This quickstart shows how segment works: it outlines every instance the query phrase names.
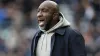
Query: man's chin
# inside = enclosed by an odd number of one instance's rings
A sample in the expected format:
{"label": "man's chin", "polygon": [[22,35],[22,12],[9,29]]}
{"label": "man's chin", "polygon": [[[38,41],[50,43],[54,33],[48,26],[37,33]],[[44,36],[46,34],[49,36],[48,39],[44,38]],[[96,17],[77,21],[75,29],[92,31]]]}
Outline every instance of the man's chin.
{"label": "man's chin", "polygon": [[45,30],[45,27],[43,27],[39,26],[40,30]]}

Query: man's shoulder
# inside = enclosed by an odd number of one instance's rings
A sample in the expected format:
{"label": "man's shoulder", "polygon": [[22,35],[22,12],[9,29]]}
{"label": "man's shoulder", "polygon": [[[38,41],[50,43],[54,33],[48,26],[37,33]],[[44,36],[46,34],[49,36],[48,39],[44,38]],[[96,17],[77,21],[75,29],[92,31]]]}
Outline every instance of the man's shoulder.
{"label": "man's shoulder", "polygon": [[65,27],[65,34],[72,36],[81,35],[82,35],[79,30],[69,27]]}

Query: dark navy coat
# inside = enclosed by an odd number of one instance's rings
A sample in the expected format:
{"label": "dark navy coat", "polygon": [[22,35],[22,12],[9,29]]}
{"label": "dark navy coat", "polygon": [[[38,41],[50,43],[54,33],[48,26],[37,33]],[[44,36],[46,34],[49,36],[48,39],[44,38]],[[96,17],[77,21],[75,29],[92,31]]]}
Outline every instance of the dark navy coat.
{"label": "dark navy coat", "polygon": [[[65,26],[67,27],[62,27],[55,30],[55,32],[52,37],[51,42],[51,51],[50,56],[86,56],[85,46],[83,36],[77,31],[70,28],[72,27],[69,27]],[[33,38],[31,48],[31,56],[36,56],[36,49],[39,38],[41,35],[41,33],[44,33],[42,31],[38,31]]]}

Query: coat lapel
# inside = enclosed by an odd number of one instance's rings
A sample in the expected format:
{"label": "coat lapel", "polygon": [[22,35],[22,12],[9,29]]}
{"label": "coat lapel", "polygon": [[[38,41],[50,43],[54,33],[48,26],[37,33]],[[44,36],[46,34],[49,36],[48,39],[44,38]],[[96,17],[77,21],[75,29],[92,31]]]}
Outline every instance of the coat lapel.
{"label": "coat lapel", "polygon": [[36,49],[38,41],[42,33],[42,31],[38,31],[35,36],[33,40],[33,48],[32,46],[33,50],[33,54],[36,56]]}

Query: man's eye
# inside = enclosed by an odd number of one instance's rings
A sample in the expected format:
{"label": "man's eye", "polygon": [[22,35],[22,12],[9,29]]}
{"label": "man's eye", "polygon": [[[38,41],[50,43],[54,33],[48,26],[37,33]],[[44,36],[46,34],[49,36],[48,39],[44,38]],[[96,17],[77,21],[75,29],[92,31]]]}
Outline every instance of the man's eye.
{"label": "man's eye", "polygon": [[49,11],[45,9],[41,11],[46,12]]}

